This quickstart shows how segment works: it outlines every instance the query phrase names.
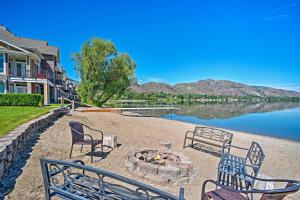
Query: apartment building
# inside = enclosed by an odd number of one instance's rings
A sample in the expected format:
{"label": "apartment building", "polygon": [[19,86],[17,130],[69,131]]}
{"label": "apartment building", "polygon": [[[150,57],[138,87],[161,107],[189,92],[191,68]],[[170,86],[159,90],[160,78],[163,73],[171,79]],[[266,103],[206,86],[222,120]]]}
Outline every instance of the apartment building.
{"label": "apartment building", "polygon": [[[4,26],[0,26],[0,93],[31,93],[42,94],[44,97],[44,104],[46,105],[53,102],[57,102],[59,97],[64,96],[74,98],[73,89],[69,87],[68,79],[65,72],[59,62],[59,48],[48,45],[47,41],[31,39],[17,36],[11,32]],[[72,91],[72,95],[68,94]]]}

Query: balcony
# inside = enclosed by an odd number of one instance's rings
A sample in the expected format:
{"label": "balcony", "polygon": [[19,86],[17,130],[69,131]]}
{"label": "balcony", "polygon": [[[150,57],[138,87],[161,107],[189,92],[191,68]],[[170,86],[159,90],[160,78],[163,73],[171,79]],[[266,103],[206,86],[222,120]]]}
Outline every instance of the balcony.
{"label": "balcony", "polygon": [[8,72],[9,77],[15,78],[28,79],[46,79],[52,82],[55,80],[50,76],[50,73],[46,70],[39,70],[41,71],[33,70],[27,70],[20,68],[12,68],[14,69],[9,69],[9,74]]}
{"label": "balcony", "polygon": [[63,86],[63,80],[55,80],[55,84],[59,86]]}

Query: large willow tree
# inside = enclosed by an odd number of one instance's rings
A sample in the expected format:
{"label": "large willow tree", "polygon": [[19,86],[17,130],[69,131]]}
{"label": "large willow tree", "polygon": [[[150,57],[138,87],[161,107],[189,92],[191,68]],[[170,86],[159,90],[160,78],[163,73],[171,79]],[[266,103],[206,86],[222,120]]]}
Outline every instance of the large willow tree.
{"label": "large willow tree", "polygon": [[113,43],[109,41],[101,40],[103,39],[93,38],[83,44],[80,52],[73,54],[73,59],[75,62],[75,67],[76,71],[80,74],[81,81],[78,88],[78,93],[82,100],[86,102],[90,102],[95,104],[101,106],[109,99],[114,96],[119,96],[123,94],[125,90],[129,87],[131,82],[135,80],[134,71],[136,66],[132,59],[130,58],[128,54],[122,54],[118,53]]}

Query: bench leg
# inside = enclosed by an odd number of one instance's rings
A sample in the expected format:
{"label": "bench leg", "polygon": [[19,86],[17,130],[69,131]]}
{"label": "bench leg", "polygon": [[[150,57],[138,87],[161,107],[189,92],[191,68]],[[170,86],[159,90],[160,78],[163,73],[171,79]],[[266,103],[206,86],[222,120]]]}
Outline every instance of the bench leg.
{"label": "bench leg", "polygon": [[49,189],[45,189],[45,200],[50,200],[51,199],[50,196],[50,190]]}
{"label": "bench leg", "polygon": [[185,136],[184,141],[183,148],[186,148],[186,138]]}
{"label": "bench leg", "polygon": [[71,146],[70,156],[69,154],[69,159],[71,159],[73,148],[73,143]]}

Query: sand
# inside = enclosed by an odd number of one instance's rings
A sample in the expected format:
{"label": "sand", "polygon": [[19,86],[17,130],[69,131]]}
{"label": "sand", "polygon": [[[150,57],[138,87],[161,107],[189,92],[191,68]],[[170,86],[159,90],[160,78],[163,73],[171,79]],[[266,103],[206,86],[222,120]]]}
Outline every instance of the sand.
{"label": "sand", "polygon": [[[42,178],[39,161],[41,156],[54,159],[61,159],[68,160],[71,141],[70,131],[68,126],[68,122],[73,120],[82,122],[94,127],[101,129],[105,135],[117,135],[120,147],[110,152],[105,159],[100,160],[100,157],[96,157],[97,162],[93,163],[90,162],[90,157],[80,155],[80,146],[74,149],[74,159],[81,159],[88,165],[105,169],[130,178],[132,175],[126,171],[124,164],[124,157],[128,151],[137,150],[147,147],[156,148],[160,141],[168,141],[172,143],[172,149],[184,153],[193,163],[196,175],[195,181],[185,186],[185,195],[186,199],[200,199],[202,182],[207,179],[211,179],[216,180],[217,169],[219,158],[210,154],[189,148],[182,149],[183,143],[184,135],[187,130],[193,130],[195,125],[181,122],[158,118],[134,117],[123,116],[115,113],[89,113],[75,112],[70,116],[65,116],[57,121],[55,124],[43,132],[34,147],[21,175],[17,178],[15,186],[12,192],[6,196],[6,199],[43,199],[44,195]],[[300,143],[286,140],[239,132],[232,131],[234,135],[232,144],[244,147],[249,147],[252,141],[256,141],[262,145],[266,156],[262,167],[260,173],[275,178],[283,178],[300,179]],[[161,186],[153,185],[161,189],[177,195],[180,187],[171,185],[165,186]],[[300,192],[296,193],[287,199],[300,199]],[[84,152],[89,152],[87,146]],[[146,183],[148,181],[140,180]],[[246,152],[243,152],[244,157]]]}

